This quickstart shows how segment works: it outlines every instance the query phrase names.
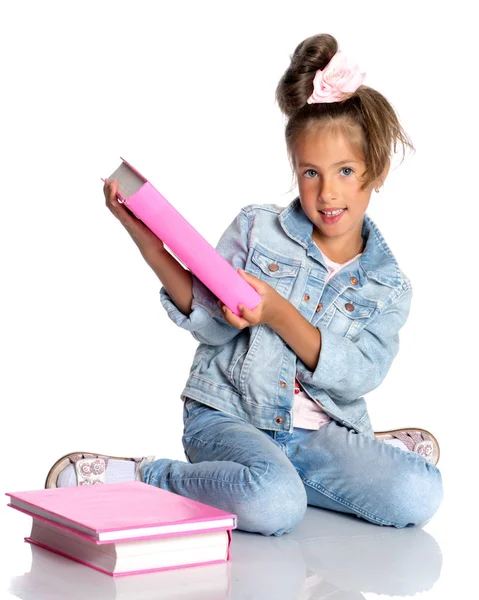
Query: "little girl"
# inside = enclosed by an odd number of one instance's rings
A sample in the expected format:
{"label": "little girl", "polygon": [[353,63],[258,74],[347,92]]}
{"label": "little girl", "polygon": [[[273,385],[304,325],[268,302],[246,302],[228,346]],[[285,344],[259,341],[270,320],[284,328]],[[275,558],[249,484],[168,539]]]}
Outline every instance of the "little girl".
{"label": "little girl", "polygon": [[166,459],[127,459],[88,454],[70,454],[57,461],[47,477],[46,488],[136,479],[237,514],[239,529],[276,536],[291,531],[302,518],[308,505],[354,514],[375,524],[402,527],[424,523],[435,513],[442,499],[442,483],[437,464],[438,446],[434,437],[423,430],[395,431],[374,435],[363,396],[381,384],[398,350],[398,333],[408,317],[412,288],[376,225],[366,214],[373,188],[377,193],[388,175],[392,147],[399,141],[413,149],[386,97],[362,84],[365,75],[339,51],[336,38],[323,33],[300,42],[276,90],[277,103],[288,118],[285,135],[289,158],[300,193],[285,209],[272,204],[244,206],[222,236],[216,248],[263,297],[254,311],[239,305],[240,318],[219,302],[207,288],[167,252],[159,239],[116,200],[117,181],[105,182],[106,205],[127,229],[145,259],[162,281],[161,300],[170,318],[199,342],[182,397],[184,404],[184,448],[188,462]]}

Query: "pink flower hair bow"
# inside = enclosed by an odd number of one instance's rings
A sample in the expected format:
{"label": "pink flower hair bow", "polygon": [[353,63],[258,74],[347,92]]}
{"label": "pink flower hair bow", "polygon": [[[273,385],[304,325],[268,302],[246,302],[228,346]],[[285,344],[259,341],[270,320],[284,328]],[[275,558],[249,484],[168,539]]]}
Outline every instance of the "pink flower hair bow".
{"label": "pink flower hair bow", "polygon": [[327,103],[336,102],[344,99],[350,94],[356,91],[364,80],[366,73],[361,73],[357,65],[349,61],[341,51],[338,51],[323,70],[317,70],[313,82],[314,91],[307,101],[308,104],[317,103]]}

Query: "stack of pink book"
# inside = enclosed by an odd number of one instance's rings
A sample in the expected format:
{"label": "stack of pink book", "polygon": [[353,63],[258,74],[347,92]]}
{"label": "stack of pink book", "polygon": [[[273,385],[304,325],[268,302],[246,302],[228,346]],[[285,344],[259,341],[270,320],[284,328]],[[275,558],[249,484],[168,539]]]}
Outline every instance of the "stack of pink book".
{"label": "stack of pink book", "polygon": [[10,506],[33,517],[32,532],[26,541],[57,553],[113,576],[133,574],[230,561],[231,532],[236,526],[236,515],[227,512],[138,481],[120,483],[6,493],[10,498]]}

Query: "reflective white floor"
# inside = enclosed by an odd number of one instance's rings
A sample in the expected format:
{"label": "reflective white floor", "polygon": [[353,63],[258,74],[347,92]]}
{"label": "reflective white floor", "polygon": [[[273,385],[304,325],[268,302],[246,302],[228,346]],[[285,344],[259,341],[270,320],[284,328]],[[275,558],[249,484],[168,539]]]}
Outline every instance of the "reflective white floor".
{"label": "reflective white floor", "polygon": [[398,597],[435,599],[475,597],[473,557],[479,555],[473,545],[475,521],[451,513],[454,502],[445,501],[435,517],[422,528],[395,529],[376,526],[350,516],[309,507],[304,519],[294,532],[280,537],[267,537],[235,531],[232,544],[232,560],[229,564],[215,565],[127,577],[113,578],[23,542],[23,537],[29,533],[31,519],[6,507],[2,512],[4,535],[3,544],[8,550],[8,558],[3,560],[0,597],[28,600],[124,599],[221,600],[225,599],[298,600],[314,599],[349,600]]}

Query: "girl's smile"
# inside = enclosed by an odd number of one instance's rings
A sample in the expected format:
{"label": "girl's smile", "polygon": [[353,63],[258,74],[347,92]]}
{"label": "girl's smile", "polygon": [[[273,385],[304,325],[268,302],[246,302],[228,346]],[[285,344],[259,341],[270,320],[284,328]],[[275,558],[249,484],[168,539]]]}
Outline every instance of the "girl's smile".
{"label": "girl's smile", "polygon": [[319,211],[323,222],[326,225],[332,225],[338,222],[343,217],[344,212],[348,209],[344,208],[340,209],[323,210]]}

